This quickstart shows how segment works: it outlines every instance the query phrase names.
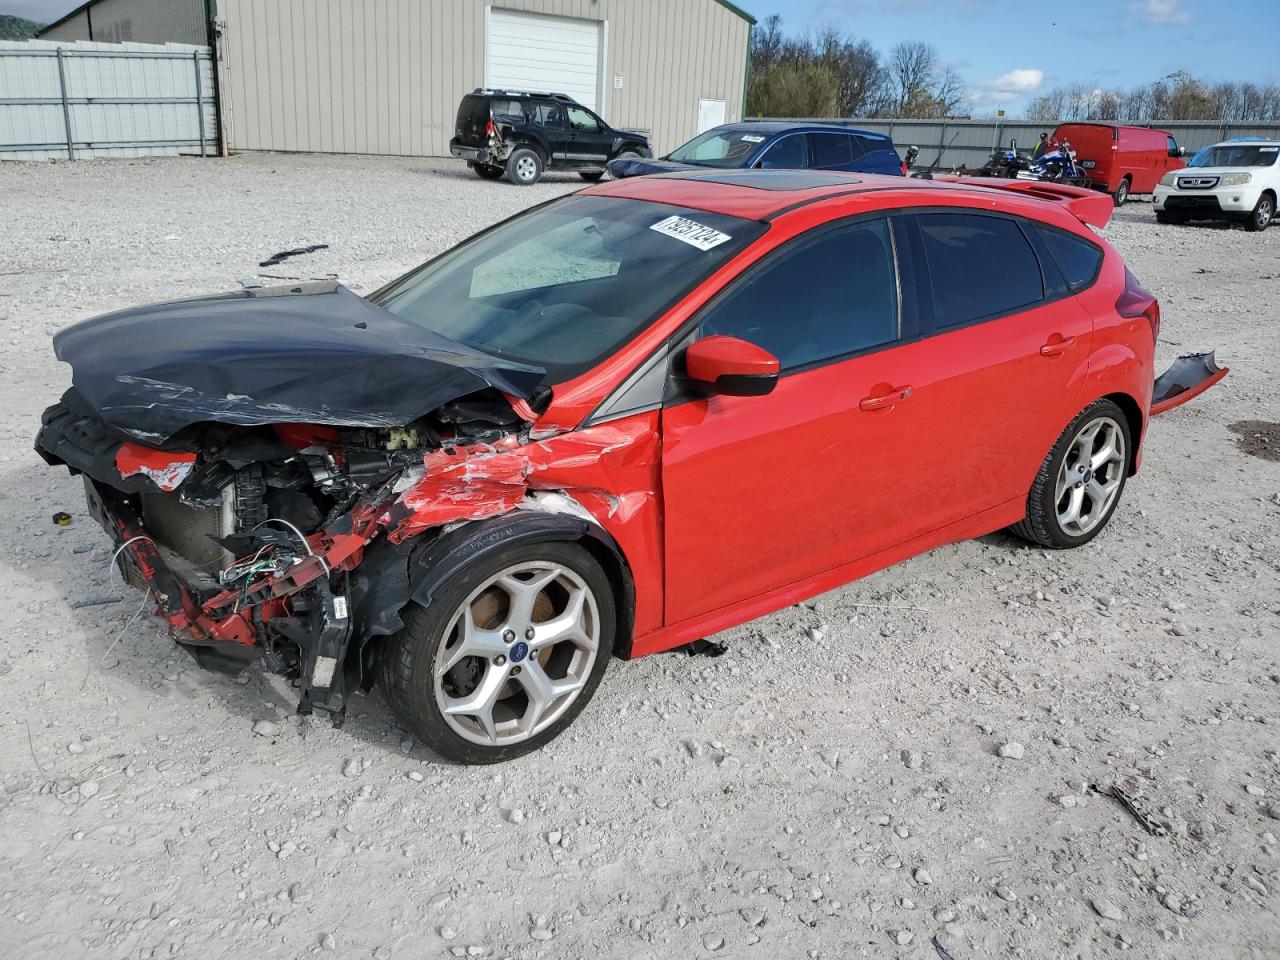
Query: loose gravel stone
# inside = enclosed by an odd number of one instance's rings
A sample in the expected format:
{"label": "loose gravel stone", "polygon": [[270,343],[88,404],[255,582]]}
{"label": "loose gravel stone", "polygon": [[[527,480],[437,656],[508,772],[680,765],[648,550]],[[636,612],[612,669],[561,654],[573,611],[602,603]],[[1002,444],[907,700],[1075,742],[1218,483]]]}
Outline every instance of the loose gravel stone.
{"label": "loose gravel stone", "polygon": [[251,731],[258,736],[267,737],[271,737],[276,736],[279,732],[279,725],[271,720],[257,720],[252,726]]}
{"label": "loose gravel stone", "polygon": [[1025,747],[1020,743],[1016,741],[1009,741],[1002,744],[997,751],[998,755],[1002,758],[1014,760],[1022,760],[1025,754]]}
{"label": "loose gravel stone", "polygon": [[1105,898],[1095,898],[1090,902],[1094,910],[1100,917],[1115,921],[1122,921],[1124,916],[1120,909],[1111,901]]}

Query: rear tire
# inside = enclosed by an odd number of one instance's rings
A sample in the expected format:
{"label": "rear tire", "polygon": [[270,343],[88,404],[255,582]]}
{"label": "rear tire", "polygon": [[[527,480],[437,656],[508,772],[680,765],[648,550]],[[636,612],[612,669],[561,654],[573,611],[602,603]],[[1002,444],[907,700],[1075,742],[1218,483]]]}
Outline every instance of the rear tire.
{"label": "rear tire", "polygon": [[1026,518],[1010,528],[1017,535],[1033,543],[1052,549],[1074,548],[1089,542],[1107,526],[1121,499],[1129,468],[1132,443],[1128,422],[1123,412],[1114,402],[1102,398],[1084,409],[1060,435],[1037,473],[1028,496]]}
{"label": "rear tire", "polygon": [[615,598],[610,580],[589,551],[574,543],[551,542],[512,547],[462,569],[436,590],[428,607],[410,603],[402,615],[404,627],[378,651],[378,683],[399,722],[439,756],[458,763],[481,764],[501,762],[534,751],[559,735],[579,714],[597,690],[613,651],[616,628]]}
{"label": "rear tire", "polygon": [[1130,185],[1129,179],[1125,176],[1121,181],[1113,195],[1114,206],[1118,208],[1124,205],[1129,197]]}
{"label": "rear tire", "polygon": [[500,166],[494,166],[487,164],[477,162],[470,164],[474,172],[482,179],[493,181],[500,179],[505,173],[504,168]]}
{"label": "rear tire", "polygon": [[583,180],[594,183],[600,181],[604,175],[604,170],[581,170],[577,173]]}
{"label": "rear tire", "polygon": [[543,171],[543,161],[536,151],[526,147],[521,147],[514,150],[507,159],[505,169],[506,178],[512,183],[519,186],[531,186],[539,180]]}
{"label": "rear tire", "polygon": [[1276,202],[1274,196],[1268,192],[1264,192],[1254,209],[1248,216],[1245,222],[1246,229],[1252,232],[1260,232],[1265,230],[1275,216],[1276,208]]}

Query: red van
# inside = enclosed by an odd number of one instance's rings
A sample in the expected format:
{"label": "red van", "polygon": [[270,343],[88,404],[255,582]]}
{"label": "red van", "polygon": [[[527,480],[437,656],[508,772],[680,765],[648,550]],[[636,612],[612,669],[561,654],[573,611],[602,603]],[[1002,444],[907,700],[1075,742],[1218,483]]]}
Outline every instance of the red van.
{"label": "red van", "polygon": [[1057,140],[1067,140],[1075,151],[1080,164],[1089,175],[1093,188],[1112,194],[1116,206],[1122,205],[1131,193],[1150,194],[1166,172],[1184,167],[1183,150],[1168,132],[1144,127],[1089,123],[1067,123],[1058,126],[1052,136]]}

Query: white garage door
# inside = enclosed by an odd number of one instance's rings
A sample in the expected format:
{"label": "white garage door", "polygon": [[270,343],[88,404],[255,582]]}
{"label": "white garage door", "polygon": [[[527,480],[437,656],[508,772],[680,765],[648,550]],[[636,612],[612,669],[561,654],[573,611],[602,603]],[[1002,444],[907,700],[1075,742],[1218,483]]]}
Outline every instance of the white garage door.
{"label": "white garage door", "polygon": [[492,9],[489,16],[486,49],[486,87],[564,93],[596,110],[599,85],[600,27],[598,22]]}

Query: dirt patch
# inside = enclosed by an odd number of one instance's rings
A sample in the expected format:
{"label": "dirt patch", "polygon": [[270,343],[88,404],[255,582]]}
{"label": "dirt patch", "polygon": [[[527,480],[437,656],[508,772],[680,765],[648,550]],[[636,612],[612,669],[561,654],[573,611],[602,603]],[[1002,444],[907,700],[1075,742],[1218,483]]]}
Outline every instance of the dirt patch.
{"label": "dirt patch", "polygon": [[1229,429],[1238,436],[1237,443],[1240,449],[1247,454],[1267,461],[1280,462],[1280,423],[1266,421],[1246,420],[1230,424]]}

